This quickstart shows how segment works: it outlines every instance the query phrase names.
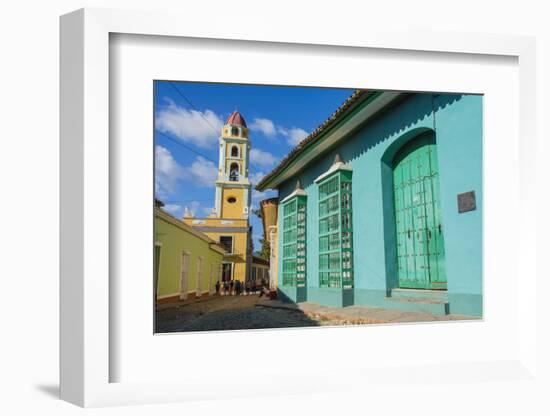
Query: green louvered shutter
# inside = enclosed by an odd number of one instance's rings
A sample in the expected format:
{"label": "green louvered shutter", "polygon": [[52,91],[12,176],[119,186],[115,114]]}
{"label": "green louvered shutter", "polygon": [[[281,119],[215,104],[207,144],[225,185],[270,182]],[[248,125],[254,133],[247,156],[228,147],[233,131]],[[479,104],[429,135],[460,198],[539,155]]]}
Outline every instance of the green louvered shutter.
{"label": "green louvered shutter", "polygon": [[352,206],[351,171],[338,171],[319,182],[319,286],[326,288],[353,288],[354,283],[353,270],[353,238]]}
{"label": "green louvered shutter", "polygon": [[306,286],[306,220],[307,196],[300,195],[292,198],[283,204],[283,286],[302,287]]}

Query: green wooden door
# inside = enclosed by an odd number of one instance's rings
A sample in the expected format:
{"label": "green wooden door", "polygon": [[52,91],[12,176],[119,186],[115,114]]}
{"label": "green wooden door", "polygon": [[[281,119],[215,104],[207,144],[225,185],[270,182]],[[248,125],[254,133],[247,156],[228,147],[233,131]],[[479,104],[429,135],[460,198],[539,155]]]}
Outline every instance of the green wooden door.
{"label": "green wooden door", "polygon": [[400,288],[446,289],[447,285],[445,269],[445,259],[443,230],[441,219],[438,166],[435,138],[431,132],[422,135],[405,145],[394,158],[394,169],[393,173],[397,249],[398,275],[399,284]]}

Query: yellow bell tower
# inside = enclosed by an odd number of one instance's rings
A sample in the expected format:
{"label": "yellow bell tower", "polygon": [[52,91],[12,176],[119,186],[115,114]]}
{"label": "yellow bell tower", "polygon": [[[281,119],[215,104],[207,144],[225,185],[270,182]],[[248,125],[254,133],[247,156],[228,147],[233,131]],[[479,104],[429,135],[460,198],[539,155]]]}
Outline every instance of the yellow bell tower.
{"label": "yellow bell tower", "polygon": [[249,165],[248,165],[250,145],[248,137],[248,129],[245,121],[241,114],[235,111],[229,117],[222,129],[222,135],[220,139],[218,178],[216,182],[215,209],[219,216],[224,218],[243,219],[248,219],[250,203],[250,191],[251,185],[248,178],[249,174]]}
{"label": "yellow bell tower", "polygon": [[251,229],[249,223],[249,215],[251,200],[251,185],[249,179],[249,159],[250,147],[249,132],[243,116],[235,110],[229,117],[222,129],[222,133],[219,140],[219,160],[217,180],[215,182],[215,204],[210,215],[205,218],[196,218],[191,216],[187,210],[184,216],[183,221],[206,234],[214,240],[221,243],[226,250],[221,272],[221,281],[235,279],[245,282],[249,273],[250,265],[252,260],[251,239]]}

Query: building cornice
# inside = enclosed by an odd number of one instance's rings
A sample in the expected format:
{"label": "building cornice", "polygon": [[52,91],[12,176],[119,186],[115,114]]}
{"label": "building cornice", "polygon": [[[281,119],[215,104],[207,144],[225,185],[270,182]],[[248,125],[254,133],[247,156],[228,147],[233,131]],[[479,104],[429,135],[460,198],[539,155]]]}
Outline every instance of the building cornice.
{"label": "building cornice", "polygon": [[227,143],[238,143],[242,144],[246,143],[250,143],[250,139],[246,138],[238,137],[229,137],[221,136],[220,138],[220,142],[223,141]]}
{"label": "building cornice", "polygon": [[198,225],[193,227],[194,229],[201,232],[226,233],[246,233],[250,231],[248,227],[237,227],[225,226],[227,227],[217,226]]}
{"label": "building cornice", "polygon": [[337,162],[332,165],[329,169],[314,180],[314,183],[317,183],[330,176],[334,173],[340,171],[352,171],[353,169],[351,165],[343,163],[344,162]]}
{"label": "building cornice", "polygon": [[281,201],[281,203],[285,203],[292,199],[292,198],[300,196],[306,196],[307,198],[307,193],[305,190],[301,189],[297,189],[295,190]]}
{"label": "building cornice", "polygon": [[214,185],[217,185],[235,188],[243,188],[243,189],[252,187],[251,186],[250,182],[245,183],[241,182],[227,181],[216,180]]}

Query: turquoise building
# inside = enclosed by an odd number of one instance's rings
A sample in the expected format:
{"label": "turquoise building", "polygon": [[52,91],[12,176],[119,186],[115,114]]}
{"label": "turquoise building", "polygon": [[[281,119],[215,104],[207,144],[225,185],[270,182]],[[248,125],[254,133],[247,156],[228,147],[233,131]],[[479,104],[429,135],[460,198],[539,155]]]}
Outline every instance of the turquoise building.
{"label": "turquoise building", "polygon": [[358,305],[446,314],[482,316],[482,211],[483,207],[482,170],[482,96],[476,95],[361,91],[355,92],[323,123],[286,156],[277,167],[258,183],[257,190],[275,189],[279,192],[278,243],[279,297],[294,302],[305,301],[334,306]]}

